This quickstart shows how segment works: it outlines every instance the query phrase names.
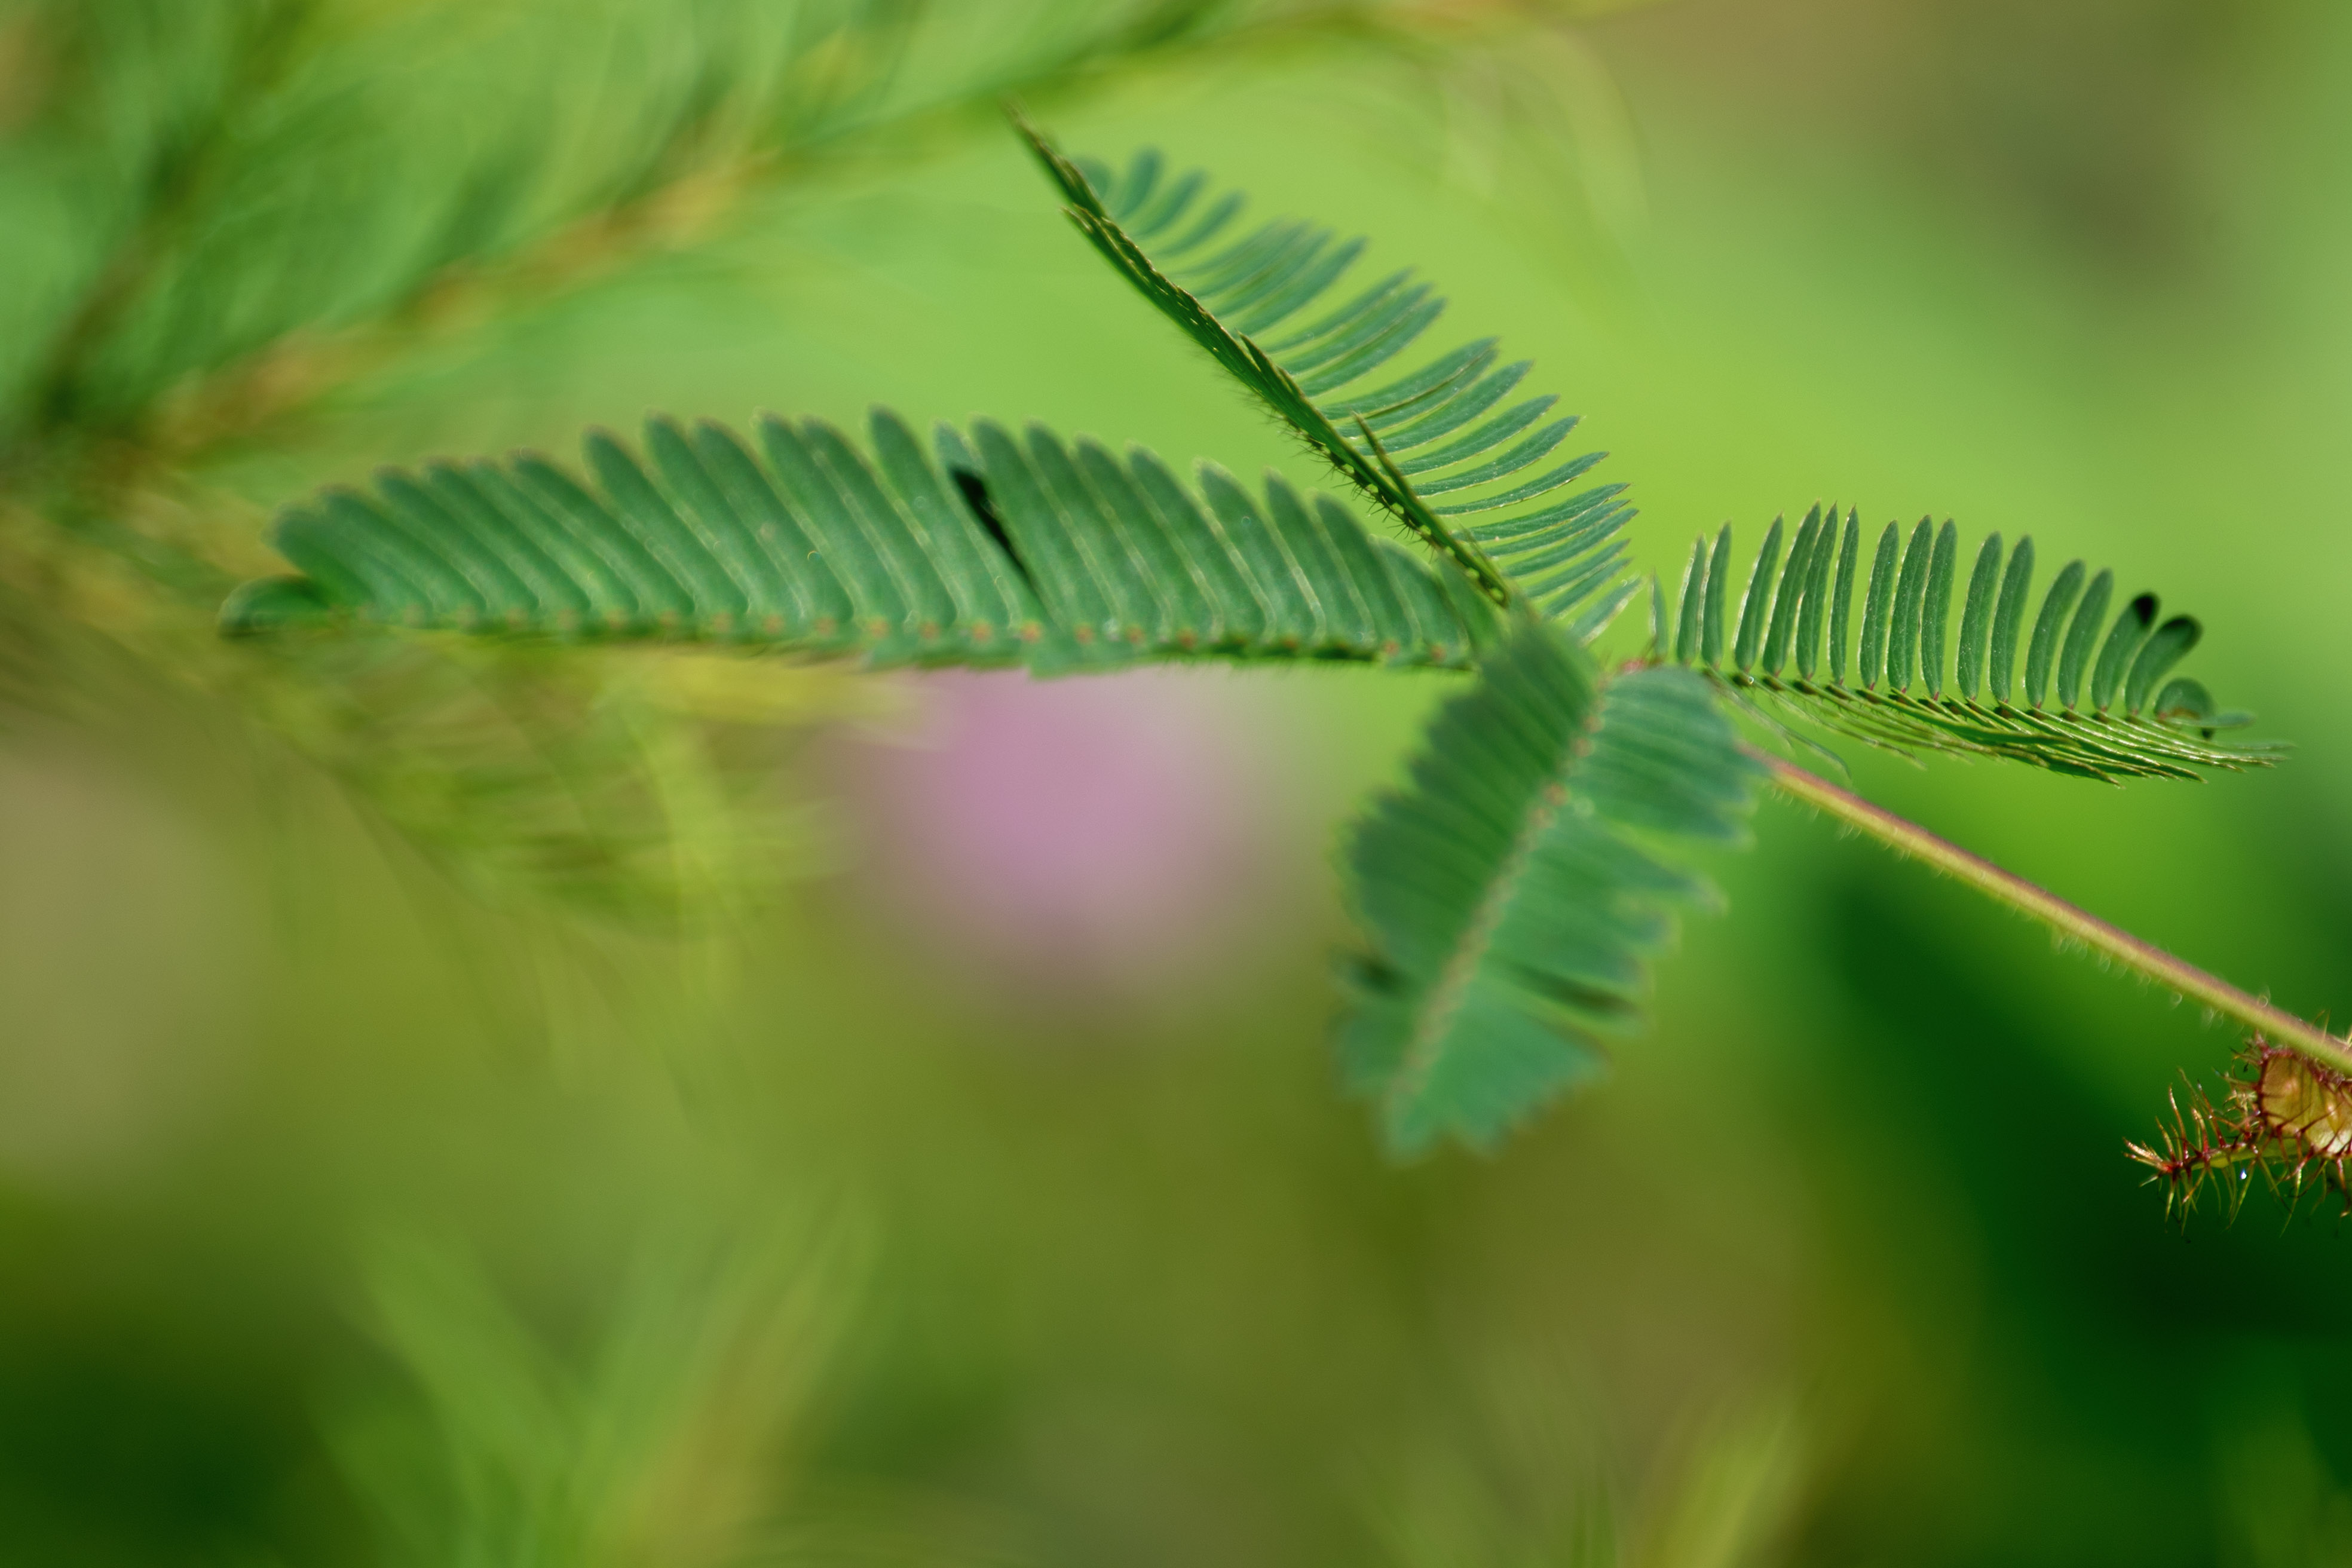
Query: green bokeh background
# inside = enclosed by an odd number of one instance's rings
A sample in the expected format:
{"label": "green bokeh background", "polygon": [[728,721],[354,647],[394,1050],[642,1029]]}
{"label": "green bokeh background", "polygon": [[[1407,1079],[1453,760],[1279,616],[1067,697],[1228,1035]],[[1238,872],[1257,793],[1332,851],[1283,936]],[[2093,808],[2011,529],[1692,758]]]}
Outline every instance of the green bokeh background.
{"label": "green bokeh background", "polygon": [[[752,776],[741,821],[787,847],[768,858],[707,835],[682,916],[626,920],[510,886],[415,836],[268,713],[244,655],[195,654],[202,616],[110,566],[102,497],[191,531],[221,571],[255,566],[269,506],[382,461],[572,439],[644,411],[1026,417],[1246,470],[1302,460],[1079,245],[984,103],[774,160],[688,238],[531,272],[528,232],[481,266],[487,303],[412,312],[261,435],[173,444],[147,413],[229,352],[127,378],[124,405],[45,425],[30,388],[110,218],[39,84],[53,6],[4,8],[9,525],[19,641],[0,720],[0,1562],[52,1564],[1008,1563],[1048,1564],[2314,1564],[2352,1559],[2352,1236],[2265,1205],[2178,1233],[2122,1155],[2181,1069],[2210,1079],[2231,1035],[1778,800],[1659,978],[1658,1021],[1595,1093],[1549,1113],[1501,1154],[1387,1166],[1328,1067],[1327,955],[1348,938],[1327,861],[1336,825],[1395,767],[1444,679],[1347,672],[1148,677],[1136,712],[1177,712],[1210,752],[1190,789],[1239,768],[1252,870],[1112,979],[1034,952],[1015,965],[877,868],[895,825],[857,782],[926,766],[920,717],[958,688],[728,668],[736,700],[792,717],[790,743],[695,752],[674,789]],[[1402,46],[1370,23],[1286,26],[1029,82],[1036,108],[1072,145],[1113,154],[1151,142],[1443,279],[1454,335],[1503,331],[1636,489],[1639,559],[1672,576],[1696,532],[1835,498],[1876,521],[1930,513],[2113,565],[2206,623],[2194,672],[2298,749],[2277,773],[2118,791],[2005,768],[1847,753],[1871,796],[2299,1012],[2352,1015],[2352,733],[2340,693],[2352,574],[2352,13],[2324,0],[1684,0],[1612,12],[1430,6]],[[446,6],[350,2],[321,12],[351,28],[348,94],[621,92],[558,52],[490,65]],[[272,233],[426,195],[478,142],[347,147],[293,127],[288,156],[335,166]],[[941,7],[908,70],[950,77],[969,42],[1084,28],[1094,7]],[[306,327],[329,341],[380,310],[358,290]],[[1097,763],[1073,731],[1071,789]]]}

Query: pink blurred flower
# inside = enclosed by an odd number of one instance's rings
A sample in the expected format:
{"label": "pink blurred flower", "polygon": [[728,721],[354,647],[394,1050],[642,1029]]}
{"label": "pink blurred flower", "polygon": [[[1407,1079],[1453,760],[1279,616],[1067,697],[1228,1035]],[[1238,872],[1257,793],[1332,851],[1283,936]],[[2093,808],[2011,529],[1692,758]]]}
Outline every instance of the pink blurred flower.
{"label": "pink blurred flower", "polygon": [[910,742],[859,743],[850,756],[850,806],[864,832],[879,887],[903,917],[982,964],[1026,985],[1080,991],[1164,984],[1233,945],[1284,880],[1276,810],[1252,717],[1222,671],[1160,671],[1037,682],[1021,672],[944,673],[920,678],[926,712]]}

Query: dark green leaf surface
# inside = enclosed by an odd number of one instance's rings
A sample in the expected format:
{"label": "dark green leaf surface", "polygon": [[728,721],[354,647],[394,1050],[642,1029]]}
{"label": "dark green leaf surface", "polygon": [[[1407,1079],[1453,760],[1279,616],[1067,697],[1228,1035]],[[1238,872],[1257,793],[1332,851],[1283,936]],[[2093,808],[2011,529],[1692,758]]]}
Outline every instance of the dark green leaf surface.
{"label": "dark green leaf surface", "polygon": [[373,493],[336,489],[285,510],[275,542],[303,575],[247,584],[223,611],[227,630],[255,632],[309,624],[373,624],[500,635],[706,641],[898,664],[1021,665],[1045,674],[1182,658],[1351,659],[1462,668],[1495,615],[1402,546],[1370,537],[1346,508],[1269,477],[1262,499],[1214,467],[1189,487],[1146,450],[1117,457],[1096,442],[979,422],[967,433],[941,426],[929,451],[895,415],[876,412],[865,450],[823,421],[758,420],[755,447],[720,425],[648,421],[642,458],[603,431],[584,443],[592,489],[534,455],[379,473]]}
{"label": "dark green leaf surface", "polygon": [[[2063,567],[2034,619],[2022,703],[2011,702],[2011,675],[2031,596],[2034,544],[2021,538],[2004,572],[2001,536],[1987,539],[1971,568],[1956,649],[1945,636],[1959,553],[1957,528],[1922,521],[1898,552],[1899,531],[1891,523],[1880,536],[1861,618],[1857,679],[1847,680],[1846,651],[1861,533],[1857,516],[1846,514],[1834,589],[1830,588],[1827,543],[1838,531],[1835,508],[1801,528],[1785,565],[1775,570],[1780,524],[1769,531],[1749,585],[1734,657],[1727,661],[1721,636],[1690,633],[1717,626],[1733,565],[1727,527],[1711,550],[1703,537],[1695,547],[1672,656],[1738,692],[1764,696],[1832,730],[1905,752],[1919,750],[2005,757],[2081,776],[2114,781],[2135,776],[2198,777],[2197,769],[2267,765],[2284,752],[2278,743],[2227,744],[2214,731],[2251,721],[2244,715],[2221,712],[2197,681],[2166,679],[2200,637],[2198,622],[2181,616],[2158,626],[2158,602],[2152,593],[2135,597],[2110,626],[2105,618],[2114,575],[2101,571],[2085,590],[2084,563]],[[1817,679],[1812,628],[1828,623],[1828,679]],[[1789,673],[1780,631],[1794,617],[1796,671]],[[1751,627],[1769,616],[1760,658],[1749,658]],[[1957,679],[1945,689],[1948,659]]]}
{"label": "dark green leaf surface", "polygon": [[1996,531],[1982,545],[1971,572],[1962,619],[1956,669],[1957,685],[1961,698],[1974,700],[1981,683],[1986,653],[1991,633],[1996,587],[2000,578],[2004,542]]}
{"label": "dark green leaf surface", "polygon": [[1634,585],[1622,581],[1624,523],[1633,515],[1619,484],[1573,489],[1602,455],[1556,456],[1578,421],[1549,417],[1558,399],[1541,395],[1496,410],[1527,375],[1527,362],[1502,364],[1493,339],[1465,344],[1399,374],[1446,302],[1401,271],[1362,287],[1348,281],[1363,245],[1306,223],[1280,220],[1237,231],[1238,195],[1210,202],[1197,173],[1157,202],[1123,203],[1119,196],[1161,165],[1157,152],[1139,153],[1123,180],[1091,161],[1068,159],[1025,123],[1020,128],[1066,198],[1070,220],[1132,285],[1272,409],[1348,481],[1465,574],[1497,605],[1519,599],[1589,637],[1630,597]]}
{"label": "dark green leaf surface", "polygon": [[1822,526],[1818,506],[1804,520],[1791,546],[1787,577],[1799,590],[1780,594],[1771,608],[1770,625],[1762,647],[1762,663],[1769,671],[1779,671],[1790,650],[1790,638],[1797,633],[1799,606],[1804,600],[1803,589],[1811,575],[1812,552]]}
{"label": "dark green leaf surface", "polygon": [[[1888,631],[1897,569],[1899,536],[1896,525],[1889,523],[1878,540],[1868,584],[1862,626],[1858,684],[1864,689],[1874,689],[1887,671]],[[1730,527],[1727,523],[1724,532],[1727,539]],[[1726,552],[1719,544],[1718,556]]]}
{"label": "dark green leaf surface", "polygon": [[1341,1032],[1342,1066],[1352,1086],[1375,1099],[1391,1148],[1408,1155],[1448,1136],[1485,1148],[1548,1100],[1600,1071],[1604,1041],[1639,1024],[1647,960],[1671,939],[1673,910],[1706,897],[1707,888],[1678,863],[1690,840],[1738,841],[1759,768],[1739,751],[1706,684],[1675,667],[1649,667],[1600,684],[1593,663],[1562,628],[1528,621],[1482,667],[1477,685],[1440,709],[1403,790],[1382,796],[1355,828],[1347,856],[1356,906],[1373,948],[1347,971],[1353,1006]]}
{"label": "dark green leaf surface", "polygon": [[1751,574],[1735,640],[1735,663],[1744,670],[1754,667],[1761,648],[1765,623],[1771,608],[1773,575],[1778,566],[1783,533],[1783,522],[1777,518],[1769,530],[1762,551]]}

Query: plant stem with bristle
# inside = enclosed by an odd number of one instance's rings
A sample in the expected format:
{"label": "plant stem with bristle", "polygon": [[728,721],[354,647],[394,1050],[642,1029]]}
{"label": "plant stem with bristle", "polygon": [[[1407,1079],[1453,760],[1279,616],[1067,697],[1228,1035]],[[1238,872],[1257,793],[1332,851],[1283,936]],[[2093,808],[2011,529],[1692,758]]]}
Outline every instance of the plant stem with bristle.
{"label": "plant stem with bristle", "polygon": [[2170,991],[2261,1033],[2273,1042],[2339,1071],[2352,1071],[2352,1043],[2239,988],[1870,802],[1777,756],[1747,748],[1784,794],[1829,814],[1902,854],[1927,863]]}

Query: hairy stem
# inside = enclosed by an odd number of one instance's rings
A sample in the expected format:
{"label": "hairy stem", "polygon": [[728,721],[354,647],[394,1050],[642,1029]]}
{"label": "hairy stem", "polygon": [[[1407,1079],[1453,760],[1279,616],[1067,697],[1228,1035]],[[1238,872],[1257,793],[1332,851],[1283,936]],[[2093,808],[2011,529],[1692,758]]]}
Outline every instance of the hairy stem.
{"label": "hairy stem", "polygon": [[1903,854],[1925,862],[2173,992],[2260,1032],[2269,1040],[2340,1071],[2352,1070],[2352,1040],[2339,1037],[2082,910],[2032,883],[1802,768],[1754,748],[1746,748],[1784,793],[1832,816]]}

